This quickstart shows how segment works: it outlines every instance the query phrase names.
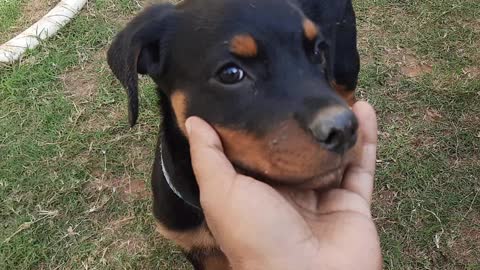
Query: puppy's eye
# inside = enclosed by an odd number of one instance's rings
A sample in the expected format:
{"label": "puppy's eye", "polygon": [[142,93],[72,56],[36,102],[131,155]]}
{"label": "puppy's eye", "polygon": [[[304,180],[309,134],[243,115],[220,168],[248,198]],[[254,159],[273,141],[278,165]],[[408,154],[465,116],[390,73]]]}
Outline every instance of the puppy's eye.
{"label": "puppy's eye", "polygon": [[217,74],[218,79],[221,83],[228,84],[234,84],[239,82],[243,80],[245,76],[245,72],[242,69],[235,65],[231,64],[229,64],[220,69],[218,73]]}

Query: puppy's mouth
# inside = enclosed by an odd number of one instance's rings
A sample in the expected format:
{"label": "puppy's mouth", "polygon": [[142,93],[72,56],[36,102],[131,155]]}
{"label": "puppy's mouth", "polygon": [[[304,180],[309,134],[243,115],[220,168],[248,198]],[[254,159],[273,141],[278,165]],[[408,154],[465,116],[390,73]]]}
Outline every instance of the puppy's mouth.
{"label": "puppy's mouth", "polygon": [[242,174],[253,178],[273,186],[286,186],[291,187],[296,189],[311,190],[315,190],[319,191],[337,188],[340,187],[345,170],[345,168],[339,167],[321,173],[311,177],[305,178],[273,178],[263,173],[258,172],[249,169],[242,165],[237,162],[233,162],[233,165],[237,172]]}
{"label": "puppy's mouth", "polygon": [[249,176],[276,187],[285,186],[297,189],[310,190],[320,190],[339,187],[341,183],[345,169],[357,155],[357,148],[353,147],[345,153],[341,154],[325,149],[293,121],[289,121],[262,137],[258,137],[242,131],[217,127],[216,128],[221,138],[225,153],[239,173]]}

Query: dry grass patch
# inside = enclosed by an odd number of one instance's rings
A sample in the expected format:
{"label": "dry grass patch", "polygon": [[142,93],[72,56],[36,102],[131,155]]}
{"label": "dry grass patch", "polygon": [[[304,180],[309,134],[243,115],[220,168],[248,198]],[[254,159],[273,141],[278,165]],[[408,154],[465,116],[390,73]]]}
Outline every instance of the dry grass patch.
{"label": "dry grass patch", "polygon": [[399,68],[401,75],[410,78],[416,78],[432,72],[433,70],[433,64],[432,64],[426,60],[419,59],[413,52],[407,49],[399,48],[385,48],[385,52],[383,62],[387,67],[392,67]]}
{"label": "dry grass patch", "polygon": [[395,223],[395,221],[389,217],[389,212],[391,209],[395,209],[398,205],[400,201],[399,195],[397,191],[393,191],[387,187],[382,187],[381,189],[375,192],[372,201],[372,205],[374,206],[373,211],[374,218],[375,222],[381,231],[385,230],[385,225],[391,223]]}
{"label": "dry grass patch", "polygon": [[424,62],[419,61],[415,56],[406,54],[402,57],[402,61],[399,64],[401,73],[407,77],[411,78],[415,78],[423,75],[432,72],[432,65]]}
{"label": "dry grass patch", "polygon": [[[480,214],[476,210],[472,208],[462,221],[458,225],[458,226],[451,231],[446,242],[446,247],[450,256],[465,265],[475,265],[480,268],[480,226],[477,224],[480,219]],[[479,194],[480,190],[478,190],[474,196],[475,200],[480,200]],[[472,206],[475,202],[477,201],[473,201]]]}
{"label": "dry grass patch", "polygon": [[16,20],[16,24],[12,27],[6,37],[2,37],[2,41],[6,41],[14,37],[19,34],[25,30],[40,19],[50,11],[60,0],[30,0],[22,5],[21,12],[21,17]]}
{"label": "dry grass patch", "polygon": [[97,91],[97,81],[95,69],[95,65],[89,64],[84,67],[79,67],[69,71],[65,73],[60,76],[60,80],[62,81],[66,95],[70,98],[75,102],[88,102],[94,95]]}
{"label": "dry grass patch", "polygon": [[480,66],[470,66],[463,69],[463,73],[468,77],[468,79],[474,80],[472,79],[480,79]]}
{"label": "dry grass patch", "polygon": [[[102,253],[112,256],[119,253],[131,254],[135,254],[144,253],[149,249],[148,242],[145,236],[138,233],[133,232],[129,232],[127,227],[135,222],[136,217],[132,215],[124,216],[114,220],[108,222],[103,229],[108,238],[114,239],[111,244],[104,248]],[[110,260],[114,259],[110,256]],[[120,231],[123,234],[119,234]]]}
{"label": "dry grass patch", "polygon": [[125,175],[122,177],[118,177],[106,176],[102,174],[98,177],[96,177],[88,183],[87,188],[87,192],[93,194],[97,194],[105,191],[112,194],[117,194],[124,201],[130,202],[134,200],[143,199],[148,199],[151,194],[149,188],[146,187],[145,181],[137,179],[131,179],[130,175]]}
{"label": "dry grass patch", "polygon": [[100,74],[99,70],[104,70],[107,68],[106,59],[106,48],[104,48],[97,52],[89,59],[85,62],[63,73],[59,77],[63,85],[66,96],[72,100],[77,105],[90,101],[95,97],[98,92],[99,78]]}
{"label": "dry grass patch", "polygon": [[25,25],[30,25],[34,23],[44,16],[45,15],[59,2],[61,1],[57,0],[30,0],[24,5],[23,9],[22,24]]}
{"label": "dry grass patch", "polygon": [[[78,128],[80,132],[103,132],[116,126],[118,126],[118,123],[127,123],[127,112],[125,106],[113,106],[108,112],[100,113],[94,113],[88,112],[84,113],[86,118],[85,120],[80,123]],[[118,138],[113,138],[112,141],[119,140],[123,138],[123,134],[116,137]],[[133,136],[130,132],[129,134],[125,134],[125,136]]]}

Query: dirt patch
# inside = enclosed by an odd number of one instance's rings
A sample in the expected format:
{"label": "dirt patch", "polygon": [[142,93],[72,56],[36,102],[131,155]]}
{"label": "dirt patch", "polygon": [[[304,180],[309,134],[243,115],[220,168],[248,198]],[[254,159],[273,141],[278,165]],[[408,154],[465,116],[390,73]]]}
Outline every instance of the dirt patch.
{"label": "dirt patch", "polygon": [[419,77],[425,74],[431,73],[433,69],[432,65],[424,61],[419,60],[413,53],[406,50],[400,49],[395,50],[389,50],[386,63],[391,65],[396,66],[400,69],[401,74],[405,76],[410,78],[414,78]]}
{"label": "dirt patch", "polygon": [[[405,25],[405,19],[409,17],[404,9],[395,7],[389,4],[388,8],[382,7],[370,7],[365,13],[361,20],[358,20],[358,29],[359,35],[358,39],[360,53],[361,51],[362,64],[367,65],[377,63],[384,65],[389,69],[398,70],[398,72],[389,74],[389,78],[387,80],[387,84],[397,84],[399,80],[404,77],[414,79],[433,72],[433,64],[425,59],[421,59],[411,49],[399,47],[397,42],[392,42],[391,37],[399,33],[393,33],[391,28],[385,25]],[[401,34],[406,36],[417,35],[409,32],[413,29],[405,29],[406,33]]]}
{"label": "dirt patch", "polygon": [[412,55],[405,55],[402,62],[400,66],[400,70],[402,74],[408,77],[413,78],[418,77],[424,74],[431,73],[433,69],[431,65],[421,62],[416,58]]}
{"label": "dirt patch", "polygon": [[132,230],[130,226],[139,222],[133,214],[128,214],[128,215],[112,220],[106,222],[102,220],[101,224],[105,224],[101,230],[102,236],[97,242],[98,249],[88,257],[86,263],[92,265],[99,263],[102,265],[107,265],[112,266],[119,263],[118,256],[126,255],[129,256],[136,256],[140,254],[146,255],[149,247],[149,243],[145,235]]}
{"label": "dirt patch", "polygon": [[119,240],[115,241],[110,247],[110,251],[109,253],[113,256],[108,260],[113,260],[115,255],[116,257],[118,254],[119,253],[130,254],[134,254],[145,253],[145,252],[148,248],[148,243],[144,236],[136,235],[131,235],[127,238],[126,236],[127,239]]}
{"label": "dirt patch", "polygon": [[61,75],[59,77],[63,84],[66,95],[77,105],[90,100],[94,97],[97,92],[98,84],[98,70],[101,68],[105,61],[106,47],[93,55],[94,56],[86,62],[79,65],[72,69],[67,71]]}
{"label": "dirt patch", "polygon": [[[118,123],[123,123],[127,124],[128,122],[127,109],[128,111],[127,105],[119,104],[112,107],[106,112],[88,112],[84,114],[88,117],[79,125],[79,130],[82,132],[103,132],[113,127],[118,125]],[[121,140],[123,134],[112,140]]]}
{"label": "dirt patch", "polygon": [[358,34],[358,46],[362,65],[367,65],[374,64],[376,59],[375,60],[376,50],[379,45],[377,42],[379,40],[383,40],[386,33],[376,22],[370,19],[373,18],[381,11],[378,7],[371,7],[364,16],[365,20],[357,20]]}
{"label": "dirt patch", "polygon": [[427,109],[425,112],[424,117],[423,115],[423,120],[430,122],[434,122],[439,121],[443,118],[443,116],[440,111],[439,111],[435,109]]}
{"label": "dirt patch", "polygon": [[118,219],[109,221],[103,230],[105,231],[109,231],[113,233],[121,229],[125,226],[129,225],[135,218],[135,216],[131,215],[127,215],[129,216],[122,217]]}
{"label": "dirt patch", "polygon": [[476,264],[480,264],[480,226],[471,224],[478,224],[478,220],[480,220],[480,214],[472,212],[468,218],[459,225],[457,229],[452,232],[452,236],[447,240],[447,244],[448,252],[452,258],[454,258],[460,263],[466,265]]}
{"label": "dirt patch", "polygon": [[131,151],[129,151],[127,155],[126,160],[128,160],[130,165],[137,171],[142,172],[146,172],[150,173],[152,170],[153,158],[155,154],[155,147],[148,147],[141,145],[143,146],[134,146]]}
{"label": "dirt patch", "polygon": [[28,26],[36,22],[37,21],[49,12],[59,1],[57,0],[30,0],[23,8],[22,14],[23,14],[22,18],[22,22],[23,24]]}
{"label": "dirt patch", "polygon": [[5,39],[2,38],[3,41],[7,41],[12,38],[19,34],[25,30],[40,19],[50,11],[60,0],[29,0],[23,6],[21,11],[22,15],[17,21],[16,25],[10,29],[10,32]]}
{"label": "dirt patch", "polygon": [[125,197],[136,198],[134,197],[143,198],[148,198],[150,194],[147,188],[146,187],[145,182],[140,180],[136,180],[129,183],[125,188],[121,190],[125,196]]}
{"label": "dirt patch", "polygon": [[391,209],[391,207],[395,206],[397,202],[396,202],[398,198],[398,192],[392,191],[387,189],[383,189],[383,190],[378,191],[374,197],[375,204],[374,202],[373,204],[383,208]]}
{"label": "dirt patch", "polygon": [[470,79],[480,79],[480,67],[478,66],[471,66],[463,69],[463,73]]}
{"label": "dirt patch", "polygon": [[375,222],[379,228],[383,229],[389,226],[387,225],[396,222],[390,218],[390,211],[396,207],[399,199],[398,192],[394,191],[385,188],[375,192],[372,203],[373,207],[373,215],[375,218]]}
{"label": "dirt patch", "polygon": [[59,76],[62,82],[66,93],[68,97],[75,101],[80,102],[84,102],[88,100],[93,96],[97,89],[97,80],[95,74],[95,69],[93,65],[87,65],[84,67],[78,67]]}
{"label": "dirt patch", "polygon": [[472,31],[476,33],[480,33],[480,19],[476,19],[476,20],[465,22],[463,25],[464,28],[468,28],[472,30]]}
{"label": "dirt patch", "polygon": [[95,177],[95,179],[87,185],[87,191],[90,193],[96,193],[104,191],[108,191],[114,194],[118,194],[122,200],[126,201],[130,201],[140,199],[146,199],[150,197],[150,192],[146,186],[145,182],[141,180],[131,180],[128,176],[122,177],[109,177],[99,174],[99,177]]}
{"label": "dirt patch", "polygon": [[435,138],[431,136],[429,136],[425,134],[416,134],[418,135],[413,138],[412,145],[414,149],[418,149],[431,150],[438,148],[440,146],[440,142]]}
{"label": "dirt patch", "polygon": [[401,74],[405,76],[410,78],[414,78],[419,77],[425,74],[431,73],[433,70],[433,65],[424,60],[420,60],[414,53],[408,50],[402,48],[398,48],[394,49],[386,48],[385,50],[384,63],[389,67],[398,67]]}
{"label": "dirt patch", "polygon": [[471,112],[469,113],[463,113],[459,119],[462,124],[462,126],[475,128],[476,126],[478,129],[478,125],[480,122],[480,114],[478,114],[475,112]]}

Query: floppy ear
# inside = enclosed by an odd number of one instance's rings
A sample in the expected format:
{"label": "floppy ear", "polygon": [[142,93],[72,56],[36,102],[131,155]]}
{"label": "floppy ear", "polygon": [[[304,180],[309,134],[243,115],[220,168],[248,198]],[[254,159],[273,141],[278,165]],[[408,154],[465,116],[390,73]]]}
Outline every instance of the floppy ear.
{"label": "floppy ear", "polygon": [[138,90],[138,74],[143,74],[161,76],[164,71],[165,62],[167,51],[167,44],[169,37],[173,32],[175,17],[175,7],[170,4],[160,4],[148,8],[136,17],[117,35],[107,53],[107,61],[114,74],[126,89],[128,94],[129,106],[129,122],[131,126],[135,125],[137,120],[139,111]]}
{"label": "floppy ear", "polygon": [[[354,10],[351,1],[348,1],[341,20],[336,26],[336,34],[335,38],[336,40],[335,55],[334,76],[336,85],[341,85],[341,88],[344,89],[346,95],[349,95],[348,92],[353,92],[357,86],[358,76],[360,69],[360,59],[357,47],[357,40],[356,19]],[[353,93],[349,94],[353,97]]]}
{"label": "floppy ear", "polygon": [[359,54],[357,48],[357,44],[356,21],[355,14],[352,4],[352,0],[300,0],[307,16],[320,26],[320,30],[327,40],[328,48],[327,61],[329,69],[328,78],[336,90],[350,103],[354,103],[354,91],[357,85],[360,63]]}

